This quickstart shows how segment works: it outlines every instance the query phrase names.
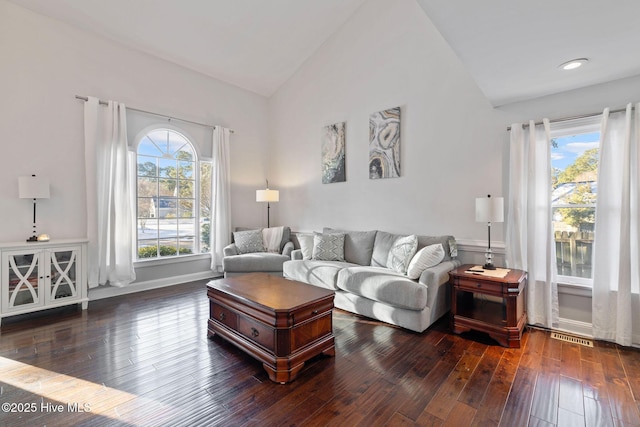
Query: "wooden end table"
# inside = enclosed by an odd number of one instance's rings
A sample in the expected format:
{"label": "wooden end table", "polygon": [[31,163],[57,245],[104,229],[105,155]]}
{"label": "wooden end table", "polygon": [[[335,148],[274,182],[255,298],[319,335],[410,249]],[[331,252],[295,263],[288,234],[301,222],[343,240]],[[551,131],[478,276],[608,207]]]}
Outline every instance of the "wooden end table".
{"label": "wooden end table", "polygon": [[307,361],[320,354],[335,356],[334,336],[332,332],[332,316],[334,292],[329,290],[263,273],[252,273],[245,275],[212,281],[207,284],[210,306],[210,317],[208,321],[208,336],[218,335],[233,344],[253,357],[261,361],[271,380],[283,384],[294,380]]}
{"label": "wooden end table", "polygon": [[[483,273],[473,273],[468,270],[479,268],[471,264],[466,264],[450,272],[450,280],[453,286],[451,316],[451,327],[454,333],[459,334],[473,329],[478,331],[485,332],[503,346],[513,348],[519,348],[521,339],[527,320],[525,300],[527,281],[527,272],[520,270],[510,269],[504,277],[490,277],[491,272]],[[482,298],[488,296],[494,298]]]}

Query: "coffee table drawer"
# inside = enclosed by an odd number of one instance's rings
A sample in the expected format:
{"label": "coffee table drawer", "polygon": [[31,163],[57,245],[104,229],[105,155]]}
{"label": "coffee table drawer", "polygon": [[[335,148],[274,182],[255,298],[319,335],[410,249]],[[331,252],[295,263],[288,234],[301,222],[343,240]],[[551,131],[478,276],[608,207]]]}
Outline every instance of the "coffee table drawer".
{"label": "coffee table drawer", "polygon": [[238,316],[238,332],[240,333],[250,340],[271,351],[275,351],[275,333],[274,329],[243,316]]}
{"label": "coffee table drawer", "polygon": [[216,320],[235,330],[237,327],[237,314],[229,309],[214,302],[210,302],[210,312],[211,318]]}
{"label": "coffee table drawer", "polygon": [[308,307],[295,311],[291,313],[291,325],[293,326],[301,323],[316,316],[322,315],[332,310],[333,308],[333,301],[331,300],[323,304],[319,304],[313,307]]}

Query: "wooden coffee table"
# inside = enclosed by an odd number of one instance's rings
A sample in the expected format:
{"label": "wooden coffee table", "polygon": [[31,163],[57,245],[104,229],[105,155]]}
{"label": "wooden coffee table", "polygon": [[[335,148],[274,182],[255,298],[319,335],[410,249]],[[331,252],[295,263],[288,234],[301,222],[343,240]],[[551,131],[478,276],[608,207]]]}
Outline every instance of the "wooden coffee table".
{"label": "wooden coffee table", "polygon": [[245,275],[210,281],[207,285],[210,304],[210,317],[208,321],[208,337],[216,334],[235,345],[253,357],[263,362],[263,366],[272,381],[282,383],[292,382],[308,360],[320,354],[335,356],[334,337],[332,330],[332,316],[334,292],[307,284],[262,273],[253,273]]}

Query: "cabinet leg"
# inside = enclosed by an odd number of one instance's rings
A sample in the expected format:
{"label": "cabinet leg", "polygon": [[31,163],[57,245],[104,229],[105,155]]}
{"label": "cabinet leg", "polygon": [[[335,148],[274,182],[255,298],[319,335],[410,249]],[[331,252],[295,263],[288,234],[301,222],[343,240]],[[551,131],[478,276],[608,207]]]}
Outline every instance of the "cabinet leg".
{"label": "cabinet leg", "polygon": [[82,301],[82,310],[86,310],[88,307],[88,301],[84,301],[83,303]]}

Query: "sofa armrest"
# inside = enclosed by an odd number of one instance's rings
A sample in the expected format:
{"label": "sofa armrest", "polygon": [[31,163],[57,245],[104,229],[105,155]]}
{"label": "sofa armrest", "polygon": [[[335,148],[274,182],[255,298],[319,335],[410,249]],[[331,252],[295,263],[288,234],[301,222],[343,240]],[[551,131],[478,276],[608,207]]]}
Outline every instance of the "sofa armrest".
{"label": "sofa armrest", "polygon": [[291,259],[294,260],[303,260],[303,256],[302,251],[301,249],[294,249],[291,253]]}
{"label": "sofa armrest", "polygon": [[284,246],[282,251],[282,255],[285,255],[290,257],[293,250],[294,250],[294,246],[293,242],[289,241]]}
{"label": "sofa armrest", "polygon": [[459,260],[455,259],[450,259],[452,260],[442,262],[432,267],[425,269],[419,278],[419,282],[427,286],[438,286],[447,283],[449,280],[449,272],[462,264]]}
{"label": "sofa armrest", "polygon": [[223,252],[224,256],[228,256],[237,255],[239,254],[237,248],[237,246],[233,243],[232,243],[223,248]]}

